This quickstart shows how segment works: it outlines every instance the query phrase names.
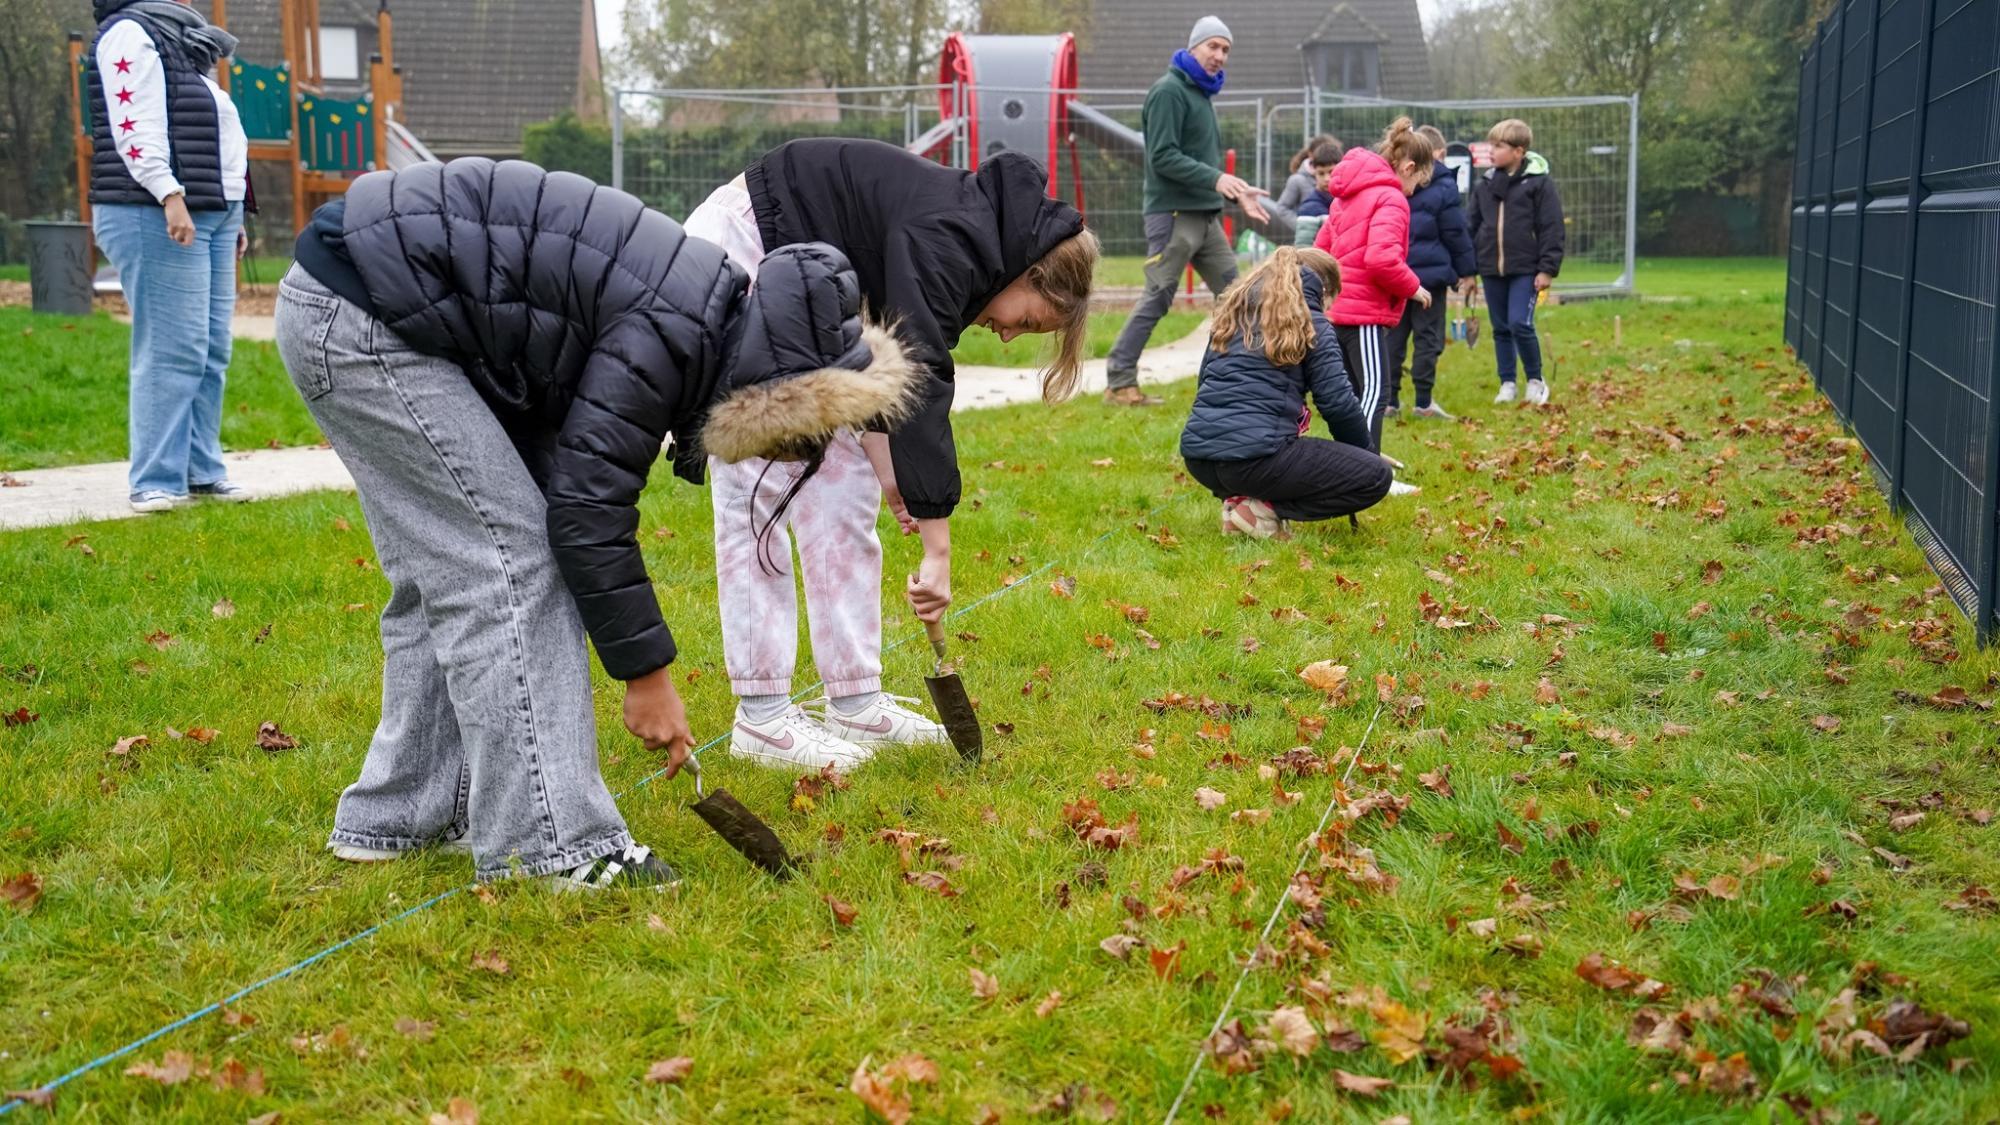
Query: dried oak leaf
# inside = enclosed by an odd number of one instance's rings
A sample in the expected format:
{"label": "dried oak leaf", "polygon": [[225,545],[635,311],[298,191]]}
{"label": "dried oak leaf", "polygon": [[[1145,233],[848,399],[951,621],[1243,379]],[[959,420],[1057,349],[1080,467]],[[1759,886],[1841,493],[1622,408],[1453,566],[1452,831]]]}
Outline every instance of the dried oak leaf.
{"label": "dried oak leaf", "polygon": [[823,895],[823,900],[828,907],[836,923],[844,928],[853,926],[858,916],[858,909],[852,905],[836,898],[831,895]]}
{"label": "dried oak leaf", "polygon": [[921,871],[919,872],[904,872],[903,879],[906,883],[935,893],[942,897],[956,897],[961,893],[952,885],[945,874],[935,871]]}
{"label": "dried oak leaf", "polygon": [[1239,1019],[1235,1019],[1217,1030],[1203,1041],[1203,1049],[1217,1069],[1230,1076],[1256,1071],[1258,1065],[1252,1041]]}
{"label": "dried oak leaf", "polygon": [[1299,1007],[1280,1006],[1273,1013],[1264,1031],[1264,1037],[1295,1056],[1308,1057],[1318,1046],[1320,1039],[1318,1031],[1304,1009]]}
{"label": "dried oak leaf", "polygon": [[268,721],[260,724],[257,734],[257,747],[268,752],[275,752],[297,748],[296,740],[281,730],[275,722]]}
{"label": "dried oak leaf", "polygon": [[184,1052],[169,1049],[162,1057],[158,1064],[141,1061],[126,1068],[124,1075],[150,1079],[168,1086],[178,1085],[188,1080],[195,1072],[196,1063],[193,1057]]}
{"label": "dried oak leaf", "polygon": [[44,885],[42,877],[35,872],[23,872],[0,882],[0,900],[24,912],[32,911],[42,896]]}
{"label": "dried oak leaf", "polygon": [[1195,790],[1194,795],[1198,806],[1205,811],[1211,811],[1220,807],[1227,803],[1228,798],[1226,794],[1217,790],[1207,787],[1200,787]]}
{"label": "dried oak leaf", "polygon": [[990,1001],[998,996],[1000,987],[996,978],[976,967],[968,969],[969,982],[974,997],[981,1001]]}
{"label": "dried oak leaf", "polygon": [[395,1021],[394,1030],[400,1034],[421,1042],[433,1040],[437,1026],[435,1022],[421,1020],[408,1016],[399,1018]]}
{"label": "dried oak leaf", "polygon": [[1392,1079],[1359,1075],[1337,1068],[1333,1071],[1336,1086],[1343,1091],[1369,1098],[1376,1098],[1396,1084]]}
{"label": "dried oak leaf", "polygon": [[680,1084],[688,1077],[694,1065],[694,1058],[686,1056],[678,1056],[653,1062],[645,1073],[643,1081],[648,1084]]}
{"label": "dried oak leaf", "polygon": [[868,1059],[864,1058],[851,1077],[849,1089],[870,1111],[893,1125],[905,1125],[912,1113],[911,1103],[896,1088],[892,1079],[885,1074],[871,1073],[868,1069]]}

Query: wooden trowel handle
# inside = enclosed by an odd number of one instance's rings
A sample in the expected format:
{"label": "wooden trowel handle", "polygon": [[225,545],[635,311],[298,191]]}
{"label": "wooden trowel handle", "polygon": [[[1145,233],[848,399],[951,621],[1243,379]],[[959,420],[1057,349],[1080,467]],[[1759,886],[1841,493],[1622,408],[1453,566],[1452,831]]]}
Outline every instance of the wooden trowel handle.
{"label": "wooden trowel handle", "polygon": [[943,625],[941,621],[925,621],[925,630],[938,661],[942,663],[945,658],[945,634]]}

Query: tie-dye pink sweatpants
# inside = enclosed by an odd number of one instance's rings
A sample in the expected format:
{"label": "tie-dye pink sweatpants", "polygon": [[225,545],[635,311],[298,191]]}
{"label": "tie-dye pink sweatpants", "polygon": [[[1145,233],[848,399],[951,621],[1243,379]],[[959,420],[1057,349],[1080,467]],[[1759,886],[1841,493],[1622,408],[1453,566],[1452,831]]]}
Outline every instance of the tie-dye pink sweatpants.
{"label": "tie-dye pink sweatpants", "polygon": [[[737,696],[789,694],[798,659],[797,583],[793,569],[793,541],[802,567],[812,651],[827,694],[835,698],[880,690],[882,550],[875,525],[882,498],[880,484],[856,434],[841,429],[830,444],[820,471],[805,483],[761,548],[756,537],[799,469],[798,465],[755,459],[732,465],[710,458],[709,469],[725,666]],[[750,199],[740,179],[716,190],[684,223],[687,232],[721,246],[754,279],[764,251]]]}

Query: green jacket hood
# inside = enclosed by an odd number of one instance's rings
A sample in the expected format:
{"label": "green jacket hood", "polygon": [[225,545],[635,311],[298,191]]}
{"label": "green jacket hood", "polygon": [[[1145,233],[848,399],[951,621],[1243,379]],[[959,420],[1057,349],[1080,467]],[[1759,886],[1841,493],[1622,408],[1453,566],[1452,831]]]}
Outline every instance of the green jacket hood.
{"label": "green jacket hood", "polygon": [[1545,157],[1538,153],[1531,150],[1526,153],[1519,175],[1524,176],[1549,174],[1549,164]]}

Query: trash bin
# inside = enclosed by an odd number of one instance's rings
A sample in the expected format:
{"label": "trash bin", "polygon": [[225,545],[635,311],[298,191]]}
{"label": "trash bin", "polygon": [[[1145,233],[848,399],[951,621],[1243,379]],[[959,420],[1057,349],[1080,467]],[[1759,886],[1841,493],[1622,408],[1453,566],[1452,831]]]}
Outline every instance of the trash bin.
{"label": "trash bin", "polygon": [[23,223],[27,236],[32,307],[35,312],[65,315],[88,315],[92,310],[92,235],[90,225],[81,222],[30,221]]}

